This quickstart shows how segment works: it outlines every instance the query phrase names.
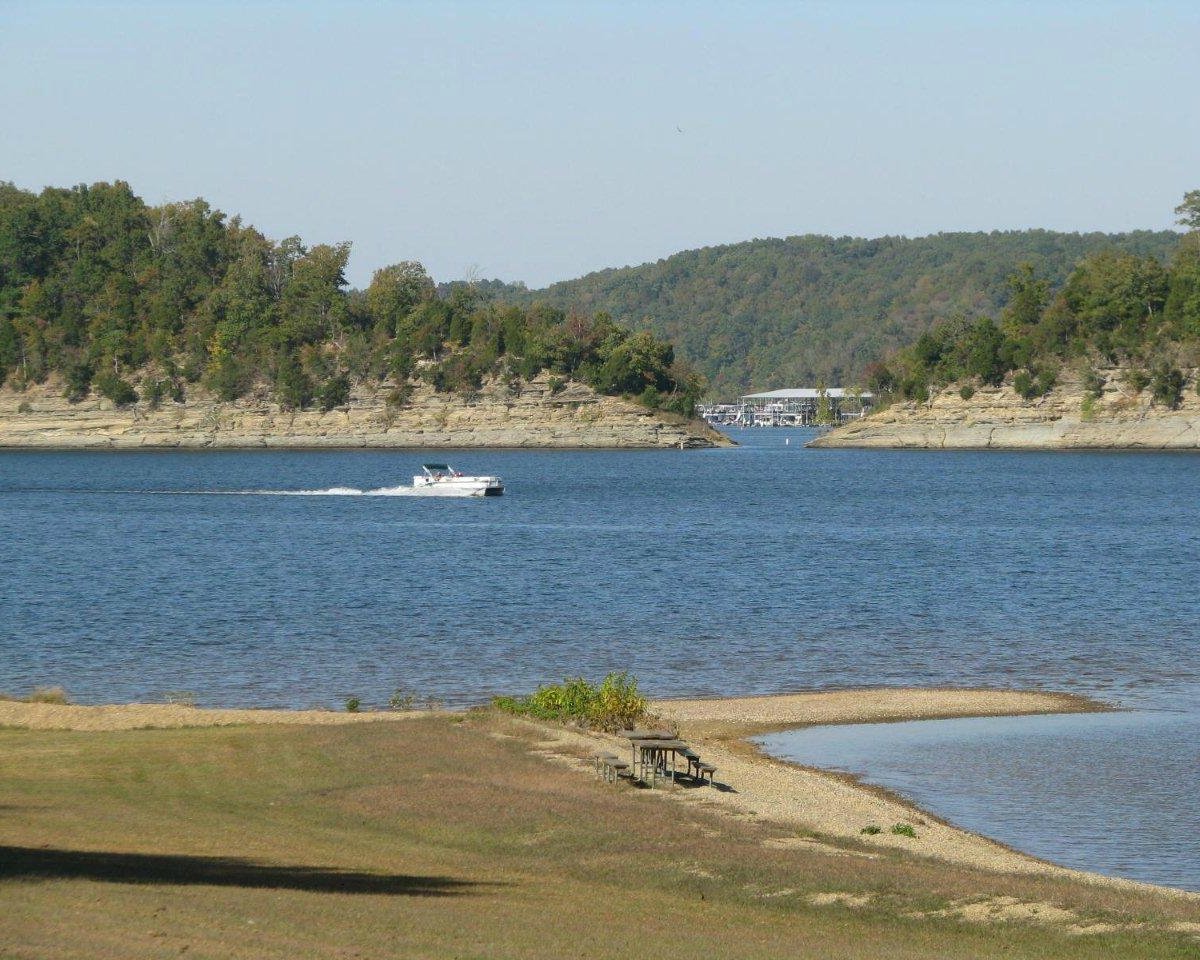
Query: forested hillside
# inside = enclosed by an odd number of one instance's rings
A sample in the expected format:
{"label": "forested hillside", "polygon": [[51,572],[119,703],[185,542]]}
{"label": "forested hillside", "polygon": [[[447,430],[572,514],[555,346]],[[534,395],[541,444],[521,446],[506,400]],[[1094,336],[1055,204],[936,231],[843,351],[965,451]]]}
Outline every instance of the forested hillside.
{"label": "forested hillside", "polygon": [[472,393],[488,377],[503,377],[515,389],[541,371],[582,381],[603,393],[632,395],[647,405],[689,414],[703,383],[675,359],[670,345],[645,332],[631,333],[603,315],[585,315],[549,305],[524,306],[497,302],[473,286],[459,286],[442,296],[419,263],[405,262],[379,269],[366,291],[347,290],[344,274],[350,243],[306,245],[296,236],[277,243],[199,200],[149,207],[123,181],[32,193],[0,182],[0,381],[20,389],[59,373],[69,399],[80,400],[95,391],[120,405],[184,401],[191,384],[201,383],[226,401],[250,392],[271,396],[287,408],[334,407],[346,402],[353,381],[388,382],[395,404],[403,406],[416,376],[440,390]]}
{"label": "forested hillside", "polygon": [[1154,405],[1172,409],[1179,405],[1188,377],[1200,366],[1200,191],[1192,191],[1177,209],[1181,225],[1190,228],[1165,266],[1157,257],[1114,247],[1085,256],[1058,290],[1030,264],[1009,276],[1007,304],[996,318],[960,319],[940,323],[891,358],[868,369],[868,382],[877,392],[897,394],[908,400],[922,401],[950,384],[959,384],[963,399],[970,399],[977,385],[999,386],[1010,377],[1014,391],[1029,401],[1052,390],[1065,364],[1074,364],[1081,373],[1086,405],[1100,399],[1105,383],[1098,369],[1120,369],[1124,388],[1131,397],[1148,388]]}
{"label": "forested hillside", "polygon": [[1126,234],[1031,232],[950,233],[915,239],[888,237],[873,240],[808,236],[760,240],[683,252],[651,264],[602,271],[532,292],[519,285],[493,284],[488,293],[517,303],[545,302],[561,308],[571,305],[586,312],[603,311],[628,324],[666,338],[711,381],[711,394],[729,398],[750,388],[763,389],[800,384],[846,384],[860,380],[868,363],[911,343],[936,322],[957,315],[975,317],[999,311],[1009,296],[1008,278],[1023,262],[1035,263],[1037,276],[1055,290],[1082,258],[1103,248],[1165,262],[1179,241],[1177,233],[1143,231]]}

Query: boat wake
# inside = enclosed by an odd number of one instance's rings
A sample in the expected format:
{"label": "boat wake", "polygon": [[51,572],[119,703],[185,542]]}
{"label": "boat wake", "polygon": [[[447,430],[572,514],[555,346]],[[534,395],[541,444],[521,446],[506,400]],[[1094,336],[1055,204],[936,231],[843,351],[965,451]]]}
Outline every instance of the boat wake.
{"label": "boat wake", "polygon": [[470,496],[469,492],[447,489],[439,489],[433,490],[408,486],[398,486],[370,489],[365,489],[350,487],[334,487],[319,489],[285,490],[273,489],[230,491],[230,495],[255,496],[287,496],[310,497],[336,496],[355,497],[393,497],[416,496]]}

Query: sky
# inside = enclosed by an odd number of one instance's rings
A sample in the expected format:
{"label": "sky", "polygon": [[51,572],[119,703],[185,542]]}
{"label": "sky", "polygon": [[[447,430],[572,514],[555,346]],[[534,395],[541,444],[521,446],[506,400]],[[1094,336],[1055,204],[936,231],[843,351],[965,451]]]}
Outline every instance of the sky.
{"label": "sky", "polygon": [[604,268],[644,262],[700,246],[806,233],[870,236],[1037,227],[1080,231],[1171,227],[1181,195],[1200,186],[1200,2],[903,2],[466,2],[75,2],[0,0],[0,177],[28,190],[123,178],[150,204],[201,197],[277,239],[297,233],[308,243],[354,241],[348,278],[361,287],[381,265],[419,259],[438,280],[496,276],[537,286]]}

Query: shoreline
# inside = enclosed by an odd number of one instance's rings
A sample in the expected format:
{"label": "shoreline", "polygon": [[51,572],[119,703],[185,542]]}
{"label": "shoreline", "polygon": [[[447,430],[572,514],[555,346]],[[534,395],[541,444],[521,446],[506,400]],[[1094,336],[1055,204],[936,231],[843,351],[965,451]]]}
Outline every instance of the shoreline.
{"label": "shoreline", "polygon": [[[939,719],[1115,712],[1121,708],[1087,697],[1068,693],[962,688],[866,688],[834,691],[724,698],[664,700],[652,704],[665,719],[677,723],[681,736],[700,745],[702,754],[716,759],[718,770],[751,788],[720,793],[718,802],[742,812],[809,829],[817,825],[820,837],[869,846],[881,846],[991,872],[1057,877],[1105,887],[1152,893],[1200,903],[1200,892],[1062,866],[951,822],[897,792],[843,772],[800,764],[769,754],[751,737],[814,726],[840,726]],[[919,835],[914,839],[887,833],[888,823],[910,823]],[[860,833],[867,820],[885,829],[873,837]],[[796,843],[820,844],[820,838]]]}
{"label": "shoreline", "polygon": [[[1053,877],[1200,903],[1200,893],[1059,866],[949,822],[899,794],[849,774],[798,764],[770,755],[750,738],[768,733],[820,725],[854,725],[933,719],[1109,712],[1118,707],[1075,694],[969,688],[858,688],[742,697],[669,699],[651,702],[650,708],[716,765],[721,789],[696,796],[693,791],[662,791],[664,800],[703,805],[741,820],[761,820],[796,830],[796,836],[779,845],[844,857],[874,858],[888,850],[995,873]],[[88,732],[254,725],[338,725],[402,721],[438,715],[466,715],[466,711],[372,711],[353,713],[326,710],[228,709],[161,704],[72,705],[0,701],[0,728]],[[590,771],[592,752],[628,746],[615,735],[522,719],[542,735],[538,751],[544,758]],[[886,828],[895,822],[913,825],[916,838],[891,834]],[[880,825],[880,834],[862,835],[862,827]]]}
{"label": "shoreline", "polygon": [[357,383],[345,403],[325,411],[313,406],[287,410],[262,391],[225,402],[197,384],[189,387],[186,401],[152,405],[142,402],[120,407],[97,395],[73,402],[63,397],[63,385],[57,377],[21,392],[0,385],[0,448],[12,450],[139,450],[375,449],[380,450],[591,449],[638,449],[707,448],[733,445],[731,441],[699,419],[649,408],[629,398],[601,394],[579,382],[554,382],[547,374],[516,385],[491,379],[471,396],[438,392],[426,383],[411,384],[410,395],[400,404],[391,403],[391,391],[382,383]]}

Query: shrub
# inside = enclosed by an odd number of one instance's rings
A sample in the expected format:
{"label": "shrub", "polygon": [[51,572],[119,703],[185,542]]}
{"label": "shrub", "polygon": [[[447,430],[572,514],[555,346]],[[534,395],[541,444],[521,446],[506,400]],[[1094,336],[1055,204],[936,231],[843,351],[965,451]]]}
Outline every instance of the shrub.
{"label": "shrub", "polygon": [[1152,379],[1143,371],[1133,368],[1125,371],[1122,376],[1122,381],[1133,390],[1135,394],[1140,394],[1150,383]]}
{"label": "shrub", "polygon": [[860,834],[871,835],[879,835],[882,831],[880,827],[876,825],[868,825],[860,830]]}
{"label": "shrub", "polygon": [[548,386],[551,394],[556,395],[562,391],[565,387],[565,381],[562,377],[551,376],[548,381]]}
{"label": "shrub", "polygon": [[288,355],[282,358],[278,366],[274,387],[276,397],[281,406],[286,409],[302,409],[311,401],[313,393],[312,380],[303,370],[295,357]]}
{"label": "shrub", "polygon": [[68,365],[65,371],[66,386],[63,394],[70,403],[77,403],[86,398],[90,390],[94,373],[93,367],[88,362],[79,362]]}
{"label": "shrub", "polygon": [[650,409],[658,409],[662,401],[660,391],[652,385],[648,385],[638,397],[638,402],[642,405]]}
{"label": "shrub", "polygon": [[899,835],[914,838],[917,836],[915,830],[911,825],[903,823],[897,823],[892,826],[890,832],[895,835]]}
{"label": "shrub", "polygon": [[524,697],[493,697],[493,704],[496,708],[513,714],[563,722],[572,721],[582,725],[610,732],[634,726],[646,716],[647,700],[638,692],[638,681],[624,672],[607,674],[599,685],[593,685],[581,677],[565,680],[562,684],[539,687],[534,693]]}
{"label": "shrub", "polygon": [[975,389],[970,383],[962,386],[959,392],[961,398],[965,401],[971,400],[975,393]]}
{"label": "shrub", "polygon": [[1165,406],[1169,409],[1177,409],[1181,401],[1184,384],[1184,377],[1182,372],[1164,363],[1156,367],[1150,381],[1153,402]]}
{"label": "shrub", "polygon": [[17,412],[21,414],[27,414],[33,411],[32,405],[29,401],[23,400],[18,405]]}
{"label": "shrub", "polygon": [[343,405],[349,400],[351,389],[350,377],[343,372],[324,381],[317,392],[317,399],[320,409],[324,412],[328,412],[337,407]]}
{"label": "shrub", "polygon": [[28,698],[28,702],[65,705],[71,702],[64,688],[60,686],[36,686]]}
{"label": "shrub", "polygon": [[179,705],[193,708],[197,706],[198,700],[196,693],[192,691],[181,690],[164,692],[163,697],[165,703],[175,705]]}
{"label": "shrub", "polygon": [[1046,369],[1039,371],[1029,369],[1018,372],[1014,378],[1013,383],[1014,391],[1028,401],[1044,395],[1052,390],[1057,383],[1057,375],[1054,370]]}
{"label": "shrub", "polygon": [[138,400],[138,394],[130,383],[114,373],[106,371],[96,376],[93,382],[96,389],[100,394],[111,401],[117,407],[127,406],[134,403]]}
{"label": "shrub", "polygon": [[1013,382],[1013,388],[1016,393],[1026,400],[1031,399],[1036,395],[1036,388],[1032,378],[1027,371],[1022,370],[1015,375]]}
{"label": "shrub", "polygon": [[401,711],[408,711],[414,709],[416,699],[414,694],[398,689],[389,697],[388,705],[391,709]]}
{"label": "shrub", "polygon": [[160,407],[161,403],[171,386],[171,382],[167,380],[154,379],[143,382],[143,386],[144,396],[151,410],[156,410]]}
{"label": "shrub", "polygon": [[901,385],[901,392],[904,398],[916,402],[926,402],[929,398],[929,390],[927,382],[921,379],[913,377],[905,380]]}
{"label": "shrub", "polygon": [[1082,383],[1084,391],[1086,396],[1094,400],[1098,400],[1101,398],[1106,380],[1093,369],[1089,368],[1084,372]]}
{"label": "shrub", "polygon": [[412,384],[407,380],[403,380],[396,385],[388,394],[385,401],[386,406],[390,409],[399,409],[405,406],[410,400],[412,396],[414,388]]}
{"label": "shrub", "polygon": [[360,712],[361,703],[360,699],[356,696],[349,696],[344,700],[346,712],[355,713]]}

